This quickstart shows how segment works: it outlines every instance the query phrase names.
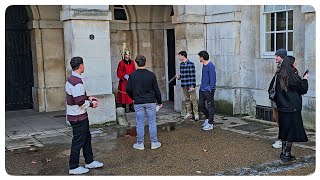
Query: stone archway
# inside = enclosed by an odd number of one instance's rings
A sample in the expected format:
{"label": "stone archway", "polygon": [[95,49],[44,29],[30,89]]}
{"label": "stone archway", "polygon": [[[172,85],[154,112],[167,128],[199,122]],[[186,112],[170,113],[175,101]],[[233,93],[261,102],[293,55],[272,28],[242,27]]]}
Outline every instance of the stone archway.
{"label": "stone archway", "polygon": [[171,18],[172,6],[158,6],[148,5],[144,6],[134,5],[125,5],[125,6],[129,21],[110,21],[111,45],[112,71],[112,76],[113,92],[117,92],[118,80],[116,75],[116,71],[118,63],[121,58],[121,54],[120,49],[122,49],[122,44],[125,42],[127,46],[131,51],[132,59],[138,54],[143,54],[147,59],[147,68],[155,73],[159,84],[163,100],[167,100],[167,82],[169,81],[167,71],[167,60],[166,33],[167,29],[174,29]]}
{"label": "stone archway", "polygon": [[32,56],[33,72],[34,85],[32,89],[33,105],[33,109],[40,112],[57,111],[65,109],[65,98],[64,93],[65,74],[63,35],[63,25],[60,19],[60,12],[63,6],[55,5],[26,5],[25,7],[27,11],[29,19],[28,23],[28,27],[30,35]]}

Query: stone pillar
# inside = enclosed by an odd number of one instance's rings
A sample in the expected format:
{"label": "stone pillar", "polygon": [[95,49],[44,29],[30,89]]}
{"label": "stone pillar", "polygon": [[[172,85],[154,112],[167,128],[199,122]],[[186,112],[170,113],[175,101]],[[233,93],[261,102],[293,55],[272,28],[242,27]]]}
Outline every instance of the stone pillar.
{"label": "stone pillar", "polygon": [[[256,93],[253,89],[253,87],[256,87],[256,65],[256,61],[255,57],[256,43],[255,44],[256,39],[259,39],[259,34],[255,32],[259,27],[257,22],[259,21],[260,17],[258,16],[260,7],[251,5],[252,6],[237,6],[239,16],[237,17],[239,18],[237,22],[240,26],[239,37],[241,37],[237,40],[236,51],[239,47],[240,58],[239,65],[240,77],[239,88],[237,88],[239,93],[236,93],[236,104],[234,104],[234,114],[247,114],[254,115],[256,108]],[[265,99],[268,96],[261,96]],[[239,45],[241,41],[241,46]]]}
{"label": "stone pillar", "polygon": [[316,83],[315,78],[316,80],[316,37],[315,39],[316,31],[316,18],[315,9],[311,6],[305,6],[305,5],[301,7],[301,11],[304,15],[305,24],[304,29],[305,27],[305,32],[304,43],[299,42],[304,45],[304,69],[299,73],[302,74],[307,68],[310,71],[308,80],[309,86],[308,92],[307,94],[303,96],[303,107],[302,114],[304,122],[304,125],[308,128],[316,129],[315,128],[315,123],[316,101]]}
{"label": "stone pillar", "polygon": [[[99,107],[95,109],[89,108],[88,112],[90,121],[90,124],[99,124],[116,120],[116,113],[114,96],[112,93],[111,59],[110,50],[110,33],[109,22],[112,18],[112,14],[109,10],[109,6],[104,6],[94,5],[90,6],[72,5],[65,5],[60,14],[60,18],[64,25],[64,37],[65,53],[66,73],[68,77],[72,71],[69,63],[72,57],[76,56],[80,56],[84,59],[85,71],[83,74],[85,87],[89,96],[96,96],[99,100]],[[90,39],[90,35],[95,37]]]}
{"label": "stone pillar", "polygon": [[45,112],[65,110],[65,72],[63,36],[63,25],[61,21],[55,20],[43,20],[34,20],[29,22],[29,27],[32,41],[31,42],[33,62],[34,78],[33,97],[34,105],[34,109],[40,112],[47,111]]}
{"label": "stone pillar", "polygon": [[[240,6],[229,6],[231,5],[219,6],[210,5],[206,7],[206,14],[205,18],[206,28],[206,40],[208,52],[211,57],[210,60],[215,63],[217,76],[216,81],[217,89],[215,95],[215,109],[217,113],[227,114],[232,115],[241,113],[241,102],[242,86],[247,86],[248,81],[244,82],[241,81],[250,74],[246,74],[246,69],[252,71],[252,66],[247,67],[249,58],[252,57],[253,53],[244,53],[249,57],[240,56],[240,51],[245,49],[240,49],[240,30],[245,29],[251,31],[246,23],[245,27],[241,27],[242,22],[241,21],[242,16]],[[250,44],[246,43],[244,47],[251,48]],[[254,37],[246,37],[250,40]],[[244,36],[248,35],[244,32]],[[246,62],[242,65],[242,61]]]}
{"label": "stone pillar", "polygon": [[[176,71],[178,75],[180,72],[180,61],[178,58],[178,53],[181,51],[186,51],[188,55],[188,59],[193,62],[194,62],[196,70],[196,83],[197,87],[196,89],[197,95],[199,90],[199,86],[201,82],[201,75],[202,65],[199,60],[198,53],[202,50],[206,50],[206,42],[205,44],[206,36],[206,25],[204,24],[205,18],[205,5],[180,5],[178,6],[173,6],[175,14],[172,18],[172,22],[174,25],[175,30],[176,48]],[[177,111],[181,111],[182,107],[182,103],[184,100],[180,81],[178,81],[175,87],[174,108]],[[210,61],[212,57],[209,51]]]}
{"label": "stone pillar", "polygon": [[44,79],[43,60],[42,46],[41,35],[41,31],[39,28],[39,24],[38,20],[34,20],[30,22],[29,23],[30,35],[31,43],[33,66],[34,87],[32,89],[33,98],[34,106],[34,110],[41,112],[45,111],[46,110],[45,101],[45,95],[44,91],[45,91]]}

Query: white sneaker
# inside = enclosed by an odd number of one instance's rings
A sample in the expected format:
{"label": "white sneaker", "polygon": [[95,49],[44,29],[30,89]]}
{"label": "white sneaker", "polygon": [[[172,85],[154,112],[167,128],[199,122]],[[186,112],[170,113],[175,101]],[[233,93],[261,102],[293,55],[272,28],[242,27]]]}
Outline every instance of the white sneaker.
{"label": "white sneaker", "polygon": [[99,168],[103,166],[104,164],[100,162],[96,161],[93,161],[93,162],[89,164],[85,164],[85,168],[89,168],[90,169],[95,168]]}
{"label": "white sneaker", "polygon": [[208,123],[208,119],[206,119],[204,123],[203,122],[202,127],[206,126]]}
{"label": "white sneaker", "polygon": [[83,174],[89,172],[89,169],[85,168],[81,166],[77,167],[79,168],[71,169],[69,170],[69,174]]}
{"label": "white sneaker", "polygon": [[198,121],[199,119],[199,115],[197,113],[195,116],[195,121]]}
{"label": "white sneaker", "polygon": [[277,149],[282,147],[282,142],[280,140],[276,140],[272,145],[272,147]]}
{"label": "white sneaker", "polygon": [[214,128],[213,125],[214,124],[208,124],[210,123],[207,124],[201,129],[207,131],[208,130],[212,130]]}
{"label": "white sneaker", "polygon": [[140,144],[136,143],[133,145],[133,149],[134,148],[138,150],[144,150],[144,144],[142,143]]}
{"label": "white sneaker", "polygon": [[192,117],[192,114],[188,113],[184,116],[184,119],[187,119]]}
{"label": "white sneaker", "polygon": [[152,143],[151,141],[151,149],[156,149],[160,147],[161,147],[161,143],[160,142]]}

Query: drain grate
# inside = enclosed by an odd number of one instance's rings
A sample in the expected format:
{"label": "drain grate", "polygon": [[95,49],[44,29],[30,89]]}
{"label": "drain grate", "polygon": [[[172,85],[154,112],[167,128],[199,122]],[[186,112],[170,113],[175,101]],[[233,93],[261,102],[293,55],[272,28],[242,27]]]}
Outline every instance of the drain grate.
{"label": "drain grate", "polygon": [[273,118],[273,112],[271,107],[258,105],[256,107],[256,118],[259,119],[265,120],[267,121],[271,121],[273,120],[272,116]]}

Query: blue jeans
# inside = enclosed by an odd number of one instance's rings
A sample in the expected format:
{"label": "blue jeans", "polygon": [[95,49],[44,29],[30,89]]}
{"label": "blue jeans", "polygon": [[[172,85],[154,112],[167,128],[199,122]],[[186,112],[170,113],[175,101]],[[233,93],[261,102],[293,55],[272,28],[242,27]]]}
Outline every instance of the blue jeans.
{"label": "blue jeans", "polygon": [[148,103],[144,104],[135,104],[134,106],[136,114],[136,117],[137,143],[142,144],[140,143],[144,143],[144,130],[145,124],[144,119],[145,121],[145,116],[146,114],[148,119],[149,125],[150,140],[153,144],[154,143],[158,142],[157,135],[156,116],[156,103]]}

